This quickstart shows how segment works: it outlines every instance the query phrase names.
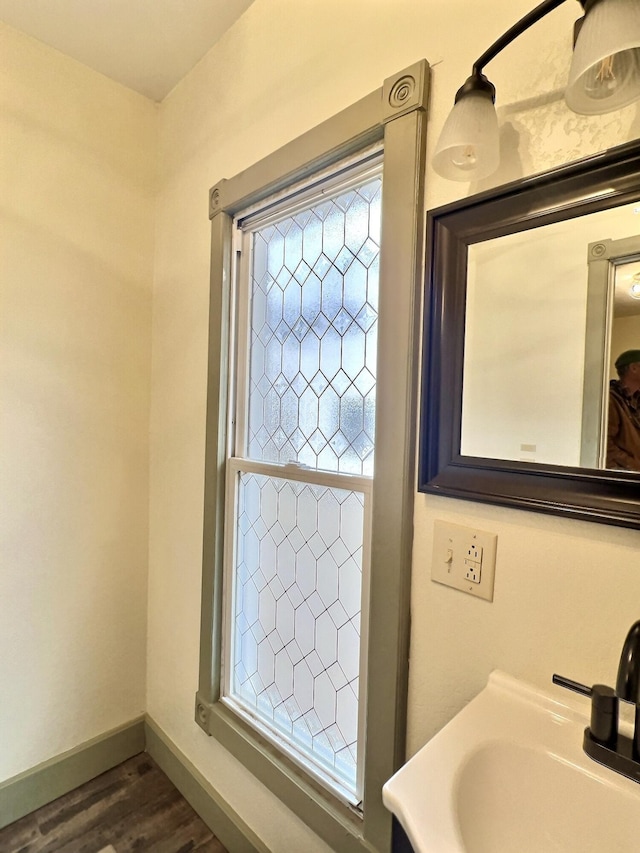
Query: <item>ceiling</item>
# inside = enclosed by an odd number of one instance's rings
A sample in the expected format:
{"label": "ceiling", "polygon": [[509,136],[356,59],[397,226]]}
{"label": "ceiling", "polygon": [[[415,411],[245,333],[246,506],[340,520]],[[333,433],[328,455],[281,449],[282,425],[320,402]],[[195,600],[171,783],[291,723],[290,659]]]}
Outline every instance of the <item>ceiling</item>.
{"label": "ceiling", "polygon": [[0,20],[49,45],[99,72],[156,101],[160,101],[242,14],[254,0],[0,0]]}

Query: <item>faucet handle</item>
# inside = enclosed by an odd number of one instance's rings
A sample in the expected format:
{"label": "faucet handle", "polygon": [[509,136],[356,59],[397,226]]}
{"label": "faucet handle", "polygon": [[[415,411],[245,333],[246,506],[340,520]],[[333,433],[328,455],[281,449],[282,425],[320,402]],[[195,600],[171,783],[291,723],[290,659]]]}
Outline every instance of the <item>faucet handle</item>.
{"label": "faucet handle", "polygon": [[586,696],[592,696],[592,688],[557,674],[553,674],[552,681],[555,684]]}
{"label": "faucet handle", "polygon": [[590,687],[559,675],[554,674],[552,678],[553,683],[587,696],[591,696],[591,704],[590,735],[597,742],[610,746],[615,745],[617,739],[618,721],[618,699],[613,688],[600,684],[596,684]]}

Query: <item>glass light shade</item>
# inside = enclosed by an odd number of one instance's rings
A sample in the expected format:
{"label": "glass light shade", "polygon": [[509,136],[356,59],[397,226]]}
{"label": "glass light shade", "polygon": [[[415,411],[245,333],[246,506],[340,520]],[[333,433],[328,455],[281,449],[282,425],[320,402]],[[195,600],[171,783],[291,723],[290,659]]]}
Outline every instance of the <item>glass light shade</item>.
{"label": "glass light shade", "polygon": [[602,114],[622,108],[640,97],[640,2],[636,0],[599,0],[587,12],[575,46],[565,97],[568,107],[577,113],[587,115]]}
{"label": "glass light shade", "polygon": [[499,140],[497,115],[491,97],[482,92],[469,92],[460,97],[448,117],[438,141],[432,163],[434,170],[440,175],[450,180],[465,181],[474,181],[486,177],[494,172],[499,164]]}

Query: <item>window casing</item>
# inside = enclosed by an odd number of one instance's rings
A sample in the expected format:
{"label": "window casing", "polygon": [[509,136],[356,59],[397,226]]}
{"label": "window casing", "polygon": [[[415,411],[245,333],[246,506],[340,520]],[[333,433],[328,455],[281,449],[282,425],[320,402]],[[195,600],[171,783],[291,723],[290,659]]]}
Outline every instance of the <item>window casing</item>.
{"label": "window casing", "polygon": [[[232,180],[219,183],[211,192],[212,245],[209,366],[200,684],[196,699],[196,722],[234,754],[336,851],[389,850],[392,818],[382,805],[381,786],[404,760],[414,465],[415,409],[418,322],[423,243],[423,207],[428,67],[424,60],[386,81],[384,87]],[[349,806],[277,750],[225,700],[225,674],[221,665],[224,612],[222,573],[225,551],[226,482],[247,461],[235,462],[235,425],[229,415],[235,403],[231,389],[229,352],[235,352],[232,291],[234,246],[234,217],[254,206],[257,210],[270,195],[287,195],[287,188],[383,144],[384,153],[378,342],[375,477],[372,484],[370,575],[367,593],[372,630],[365,639],[368,658],[366,685],[361,691],[364,773],[357,792],[362,798],[361,810]],[[297,479],[283,469],[284,479]],[[274,472],[251,471],[251,476]]]}

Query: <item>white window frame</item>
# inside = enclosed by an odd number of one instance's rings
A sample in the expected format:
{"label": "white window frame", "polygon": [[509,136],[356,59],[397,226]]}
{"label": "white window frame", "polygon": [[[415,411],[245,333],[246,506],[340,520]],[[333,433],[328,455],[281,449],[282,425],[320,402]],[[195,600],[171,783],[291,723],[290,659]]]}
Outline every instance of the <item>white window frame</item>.
{"label": "white window frame", "polygon": [[[376,144],[293,187],[234,217],[233,238],[235,260],[232,279],[231,308],[230,368],[229,372],[230,398],[228,417],[228,449],[225,512],[225,537],[223,595],[223,615],[221,645],[221,701],[252,725],[268,740],[284,750],[294,762],[337,796],[347,806],[356,806],[362,799],[364,781],[365,705],[359,698],[366,695],[368,636],[368,615],[373,477],[313,469],[297,464],[266,463],[250,459],[247,446],[252,252],[252,235],[256,225],[261,228],[313,206],[336,193],[340,194],[375,177],[383,178],[383,149],[381,144]],[[233,653],[233,616],[235,609],[231,567],[235,565],[235,526],[238,477],[239,473],[253,473],[357,492],[364,497],[358,720],[358,753],[355,803],[352,793],[337,775],[319,767],[302,751],[296,750],[274,731],[262,723],[261,719],[231,696],[230,660]]]}
{"label": "white window frame", "polygon": [[[383,87],[232,179],[218,183],[210,192],[212,235],[209,368],[208,389],[200,672],[195,721],[210,735],[218,739],[337,853],[390,850],[393,819],[382,803],[382,785],[404,761],[408,667],[411,550],[415,485],[415,450],[419,309],[423,268],[424,228],[424,187],[428,66],[425,59],[385,81]],[[220,700],[225,504],[231,398],[229,348],[232,331],[233,219],[239,212],[381,142],[384,150],[378,351],[375,474],[373,482],[369,619],[376,628],[368,633],[369,665],[365,703],[366,731],[362,810],[350,808],[280,752],[233,709]]]}

